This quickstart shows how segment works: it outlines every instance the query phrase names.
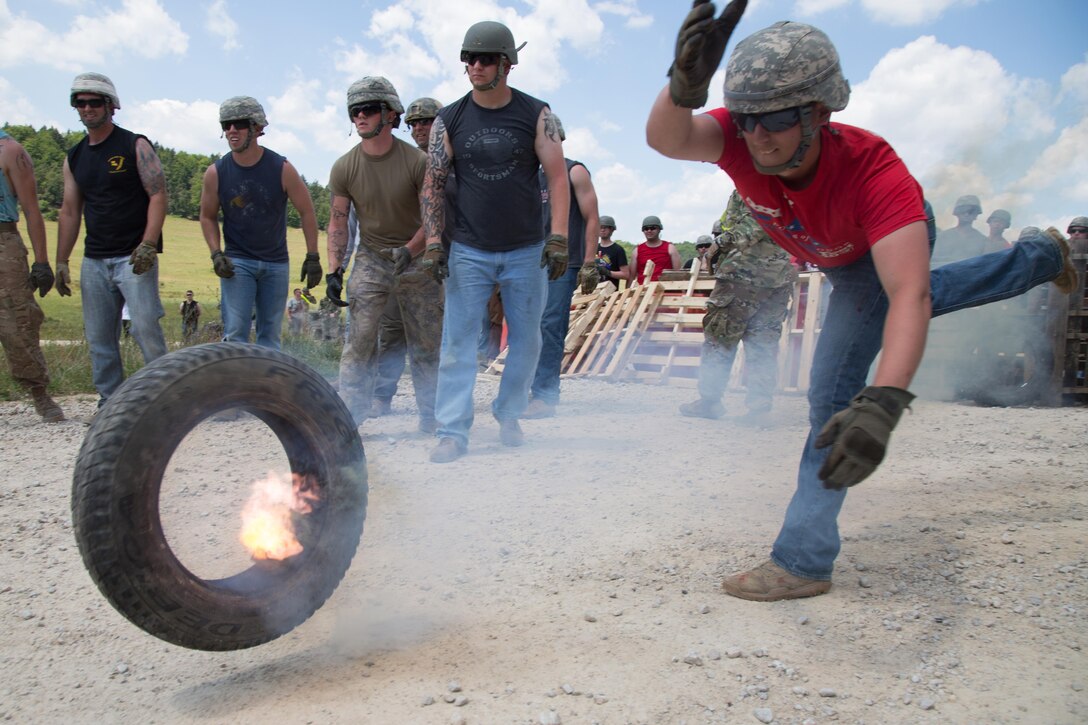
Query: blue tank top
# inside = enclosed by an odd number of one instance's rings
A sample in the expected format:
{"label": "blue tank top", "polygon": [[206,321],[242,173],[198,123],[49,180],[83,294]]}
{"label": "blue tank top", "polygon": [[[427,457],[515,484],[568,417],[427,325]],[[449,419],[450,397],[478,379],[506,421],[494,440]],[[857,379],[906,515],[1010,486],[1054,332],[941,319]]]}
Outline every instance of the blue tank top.
{"label": "blue tank top", "polygon": [[[570,202],[568,220],[568,249],[570,265],[580,265],[585,257],[585,220],[576,199],[573,183],[570,179],[570,173],[574,166],[582,166],[586,168],[582,162],[565,158],[569,186]],[[544,234],[545,238],[551,234],[551,218],[550,201],[548,194],[547,179],[541,168],[539,175],[541,196],[543,203],[543,210]]]}
{"label": "blue tank top", "polygon": [[[9,185],[5,174],[0,173],[0,222],[18,222],[18,203],[15,195]],[[9,138],[9,134],[0,129],[0,139]]]}
{"label": "blue tank top", "polygon": [[540,165],[535,149],[537,121],[546,103],[512,88],[511,102],[499,109],[487,109],[476,104],[470,93],[439,111],[453,149],[453,167],[457,178],[455,241],[489,251],[506,251],[539,243],[542,239],[542,207],[537,176]]}
{"label": "blue tank top", "polygon": [[287,194],[283,187],[282,176],[285,157],[265,148],[259,161],[251,167],[238,166],[231,153],[215,162],[218,176],[218,195],[223,217],[223,231],[226,255],[268,262],[288,262],[288,253],[286,231],[286,214]]}

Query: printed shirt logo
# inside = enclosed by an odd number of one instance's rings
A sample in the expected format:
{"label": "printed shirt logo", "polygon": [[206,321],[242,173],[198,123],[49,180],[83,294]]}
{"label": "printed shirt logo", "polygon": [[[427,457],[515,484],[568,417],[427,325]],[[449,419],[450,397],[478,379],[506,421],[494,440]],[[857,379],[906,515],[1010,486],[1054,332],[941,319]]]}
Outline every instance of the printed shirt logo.
{"label": "printed shirt logo", "polygon": [[524,152],[517,139],[509,130],[494,127],[481,129],[467,138],[463,145],[462,157],[467,163],[469,171],[482,181],[501,181],[510,176],[519,165],[520,159]]}
{"label": "printed shirt logo", "polygon": [[772,239],[786,243],[787,250],[790,245],[803,250],[814,258],[832,259],[851,252],[856,248],[852,242],[844,242],[833,245],[829,245],[812,237],[805,229],[796,215],[787,223],[782,209],[774,209],[756,204],[749,196],[743,200],[751,210],[753,217]]}
{"label": "printed shirt logo", "polygon": [[109,173],[113,174],[118,173],[123,173],[127,171],[126,163],[126,157],[119,155],[117,156],[113,156],[106,160],[110,170]]}

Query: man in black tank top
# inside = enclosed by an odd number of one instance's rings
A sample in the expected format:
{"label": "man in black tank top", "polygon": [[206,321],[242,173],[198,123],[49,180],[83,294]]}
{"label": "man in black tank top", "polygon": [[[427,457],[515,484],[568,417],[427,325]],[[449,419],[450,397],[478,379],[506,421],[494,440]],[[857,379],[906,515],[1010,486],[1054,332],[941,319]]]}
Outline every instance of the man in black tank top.
{"label": "man in black tank top", "polygon": [[87,221],[80,285],[85,334],[90,350],[93,382],[100,396],[99,406],[124,382],[119,343],[122,309],[127,301],[131,316],[131,334],[139,346],[146,364],[167,352],[159,320],[165,314],[159,297],[157,254],[162,251],[162,228],[167,208],[165,182],[160,161],[148,139],[113,124],[113,113],[121,107],[112,80],[100,73],[84,73],[74,78],[69,99],[87,130],[87,136],[69,151],[64,165],[64,195],[59,220],[57,251],[57,292],[64,297],[73,293],[68,262],[78,237],[82,217]]}
{"label": "man in black tank top", "polygon": [[[508,86],[507,79],[519,56],[511,31],[501,23],[486,21],[474,24],[466,34],[460,55],[473,89],[468,95],[440,110],[432,130],[426,174],[420,199],[427,246],[423,261],[438,280],[445,279],[446,300],[435,412],[440,440],[430,459],[442,463],[457,459],[467,450],[468,434],[474,416],[472,395],[476,373],[476,346],[486,305],[496,284],[500,287],[507,322],[509,347],[498,394],[492,405],[492,413],[499,422],[499,440],[506,446],[520,446],[524,438],[517,420],[524,410],[541,347],[540,327],[548,278],[557,279],[566,273],[569,185],[558,128],[546,103]],[[456,219],[448,253],[441,242],[445,224],[445,184],[452,168],[457,176]],[[538,173],[542,166],[551,199],[551,234],[545,241]]]}

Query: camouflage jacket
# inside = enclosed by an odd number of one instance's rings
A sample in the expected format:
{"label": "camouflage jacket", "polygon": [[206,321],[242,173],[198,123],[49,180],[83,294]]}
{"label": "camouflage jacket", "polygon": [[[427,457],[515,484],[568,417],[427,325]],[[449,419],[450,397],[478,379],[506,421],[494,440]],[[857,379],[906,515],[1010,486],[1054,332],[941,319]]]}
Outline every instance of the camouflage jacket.
{"label": "camouflage jacket", "polygon": [[716,239],[723,250],[715,264],[715,277],[727,280],[762,288],[775,288],[796,283],[797,273],[788,253],[771,240],[755,220],[735,189],[722,216],[722,235]]}

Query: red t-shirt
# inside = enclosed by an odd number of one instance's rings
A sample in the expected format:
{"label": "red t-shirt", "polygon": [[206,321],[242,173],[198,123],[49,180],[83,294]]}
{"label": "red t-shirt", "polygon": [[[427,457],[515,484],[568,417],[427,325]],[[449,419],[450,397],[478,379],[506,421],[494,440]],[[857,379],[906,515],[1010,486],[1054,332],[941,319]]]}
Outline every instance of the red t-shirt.
{"label": "red t-shirt", "polygon": [[637,280],[640,285],[645,283],[644,275],[647,262],[653,260],[655,267],[650,281],[656,281],[665,269],[671,268],[671,259],[670,250],[672,245],[668,242],[663,240],[657,247],[651,247],[645,243],[640,244],[636,247],[637,259]]}
{"label": "red t-shirt", "polygon": [[791,190],[776,176],[759,173],[752,162],[744,140],[740,138],[727,110],[719,107],[709,113],[722,127],[725,149],[716,164],[729,175],[754,217],[776,243],[801,260],[825,267],[844,266],[864,256],[875,242],[913,222],[925,220],[922,189],[885,139],[862,129],[838,123],[821,126],[821,153],[812,183],[804,190]]}

